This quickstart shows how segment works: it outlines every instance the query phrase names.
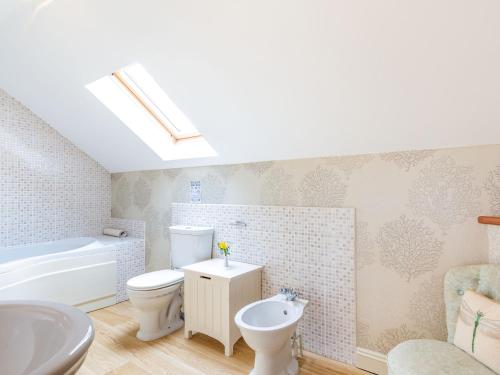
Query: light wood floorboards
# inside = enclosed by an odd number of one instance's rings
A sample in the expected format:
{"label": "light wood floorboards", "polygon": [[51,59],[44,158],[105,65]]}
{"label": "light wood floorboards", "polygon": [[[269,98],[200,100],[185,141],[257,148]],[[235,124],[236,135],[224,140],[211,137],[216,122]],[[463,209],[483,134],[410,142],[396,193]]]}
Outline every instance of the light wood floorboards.
{"label": "light wood floorboards", "polygon": [[[231,375],[247,375],[252,368],[254,353],[245,343],[242,338],[235,345],[233,357],[225,357],[223,345],[211,338],[201,334],[195,334],[191,340],[184,339],[182,329],[166,337],[150,342],[142,342],[135,337],[138,326],[133,319],[132,308],[129,302],[125,302],[106,308],[89,313],[95,325],[96,335],[87,357],[78,375],[160,375],[164,374],[183,375],[200,375],[204,374]],[[301,375],[360,375],[368,373],[309,353],[305,358],[300,360],[301,370]]]}

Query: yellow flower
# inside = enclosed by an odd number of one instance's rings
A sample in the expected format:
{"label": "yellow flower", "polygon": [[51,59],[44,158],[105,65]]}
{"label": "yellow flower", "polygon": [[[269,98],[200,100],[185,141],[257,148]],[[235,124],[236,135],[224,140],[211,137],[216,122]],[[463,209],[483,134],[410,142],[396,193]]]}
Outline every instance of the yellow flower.
{"label": "yellow flower", "polygon": [[222,241],[218,243],[218,246],[220,250],[228,250],[229,246],[226,242]]}

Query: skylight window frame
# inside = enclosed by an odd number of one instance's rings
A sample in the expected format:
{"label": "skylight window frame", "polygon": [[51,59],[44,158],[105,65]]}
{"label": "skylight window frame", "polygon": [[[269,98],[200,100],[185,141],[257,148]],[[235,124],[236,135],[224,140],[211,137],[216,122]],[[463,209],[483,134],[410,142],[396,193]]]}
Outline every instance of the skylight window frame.
{"label": "skylight window frame", "polygon": [[111,75],[122,88],[148,113],[152,116],[155,120],[170,136],[173,143],[184,141],[195,140],[203,137],[199,132],[195,132],[186,134],[181,134],[173,123],[169,120],[168,115],[164,113],[161,109],[147,94],[133,78],[123,69],[111,73]]}

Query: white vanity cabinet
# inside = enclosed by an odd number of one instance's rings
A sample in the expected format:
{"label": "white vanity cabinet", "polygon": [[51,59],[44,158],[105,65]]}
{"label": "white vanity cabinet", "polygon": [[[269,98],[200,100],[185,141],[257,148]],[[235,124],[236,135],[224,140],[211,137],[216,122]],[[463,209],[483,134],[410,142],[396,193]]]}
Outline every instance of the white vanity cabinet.
{"label": "white vanity cabinet", "polygon": [[224,259],[213,259],[184,267],[184,298],[185,338],[191,338],[192,334],[199,332],[214,338],[225,345],[225,356],[231,356],[233,352],[233,345],[242,336],[234,321],[234,317],[239,310],[246,305],[261,299],[261,273],[263,267],[234,261],[229,261],[230,269],[224,269]]}

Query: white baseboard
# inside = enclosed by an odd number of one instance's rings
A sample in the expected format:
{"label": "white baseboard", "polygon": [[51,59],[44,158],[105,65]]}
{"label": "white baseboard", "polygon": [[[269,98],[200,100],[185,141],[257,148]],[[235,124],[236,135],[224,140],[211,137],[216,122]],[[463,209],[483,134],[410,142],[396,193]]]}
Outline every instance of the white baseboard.
{"label": "white baseboard", "polygon": [[359,368],[373,373],[379,375],[387,375],[387,360],[386,355],[381,353],[366,349],[357,347],[356,361],[355,365]]}

